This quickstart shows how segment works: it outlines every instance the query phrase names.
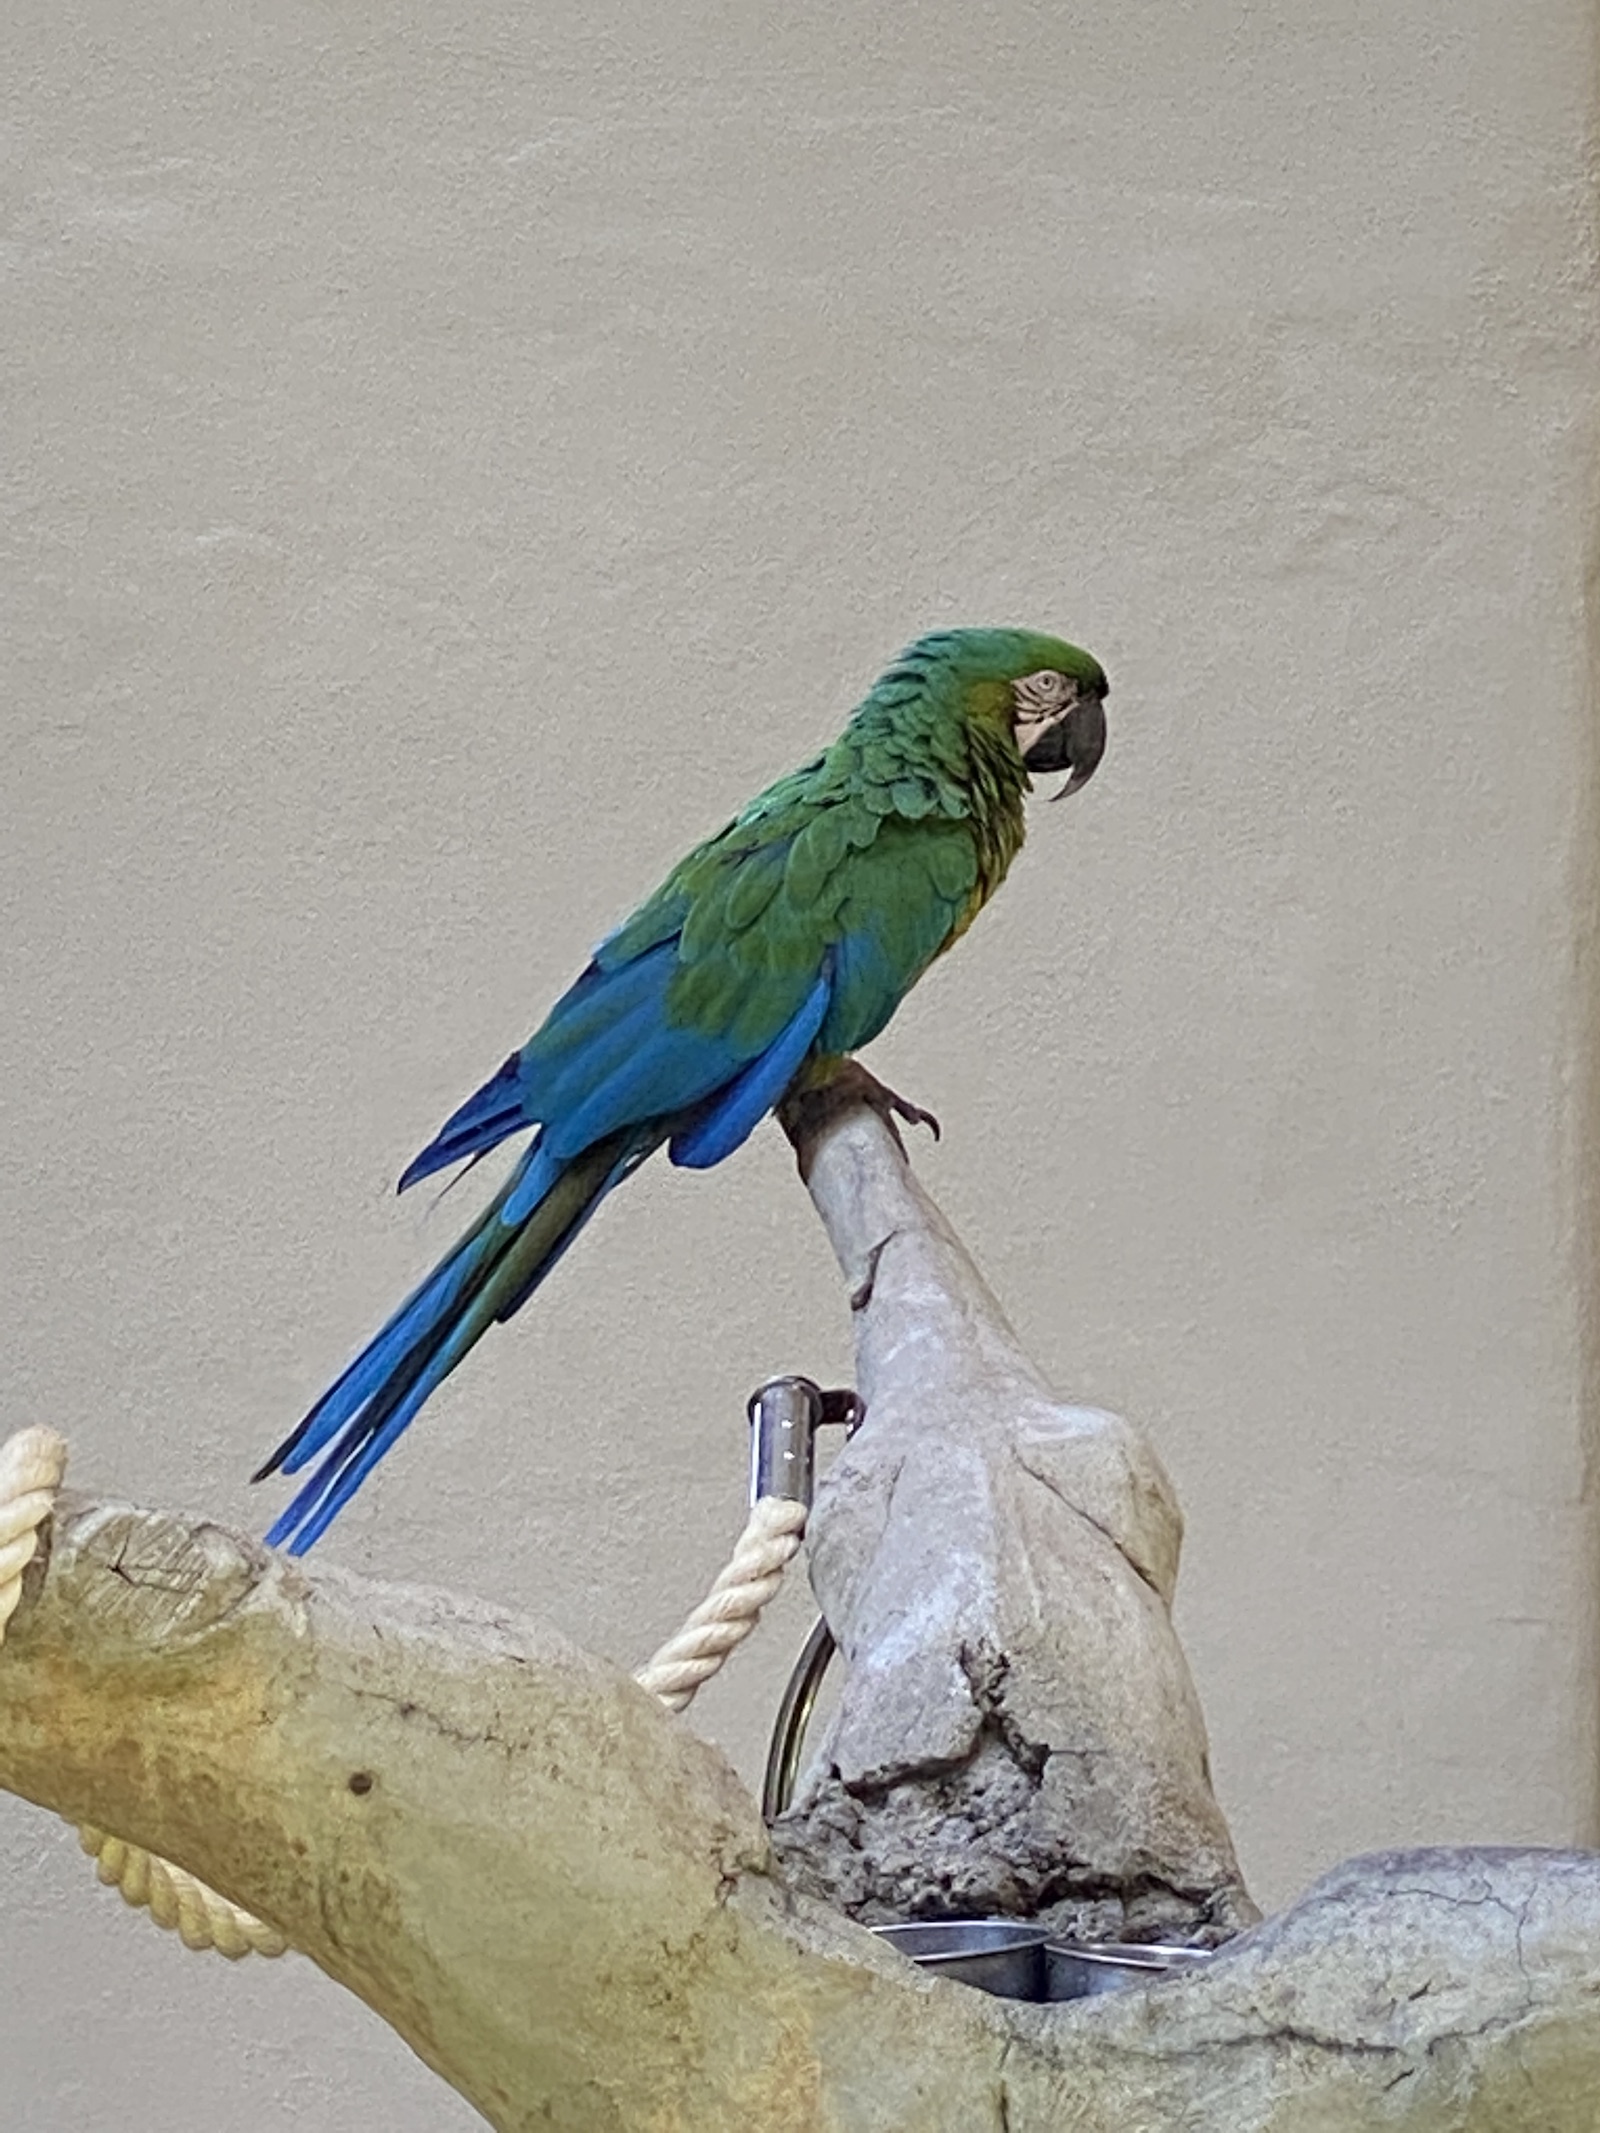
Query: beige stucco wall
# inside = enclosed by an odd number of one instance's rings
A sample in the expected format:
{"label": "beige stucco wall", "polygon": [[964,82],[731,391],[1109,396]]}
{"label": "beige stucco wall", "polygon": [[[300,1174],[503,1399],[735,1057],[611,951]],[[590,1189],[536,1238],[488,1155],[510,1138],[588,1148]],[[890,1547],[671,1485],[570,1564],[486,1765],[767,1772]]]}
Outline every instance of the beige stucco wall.
{"label": "beige stucco wall", "polygon": [[[1181,1612],[1246,1870],[1270,1903],[1342,1853],[1416,1838],[1597,1842],[1593,1507],[1585,1505],[1591,732],[1581,593],[1592,506],[1593,325],[1583,161],[1594,83],[1587,0],[970,6],[782,11],[658,0],[259,7],[13,0],[0,18],[0,89],[10,108],[0,280],[6,514],[0,1224],[7,1300],[0,1422],[65,1426],[84,1482],[259,1525],[276,1505],[242,1478],[460,1221],[478,1181],[438,1211],[387,1197],[394,1174],[684,843],[828,733],[887,654],[934,622],[1024,620],[1080,637],[1112,670],[1113,749],[1089,793],[1046,815],[1001,904],[904,1012],[875,1061],[945,1118],[919,1162],[1058,1383],[1150,1425],[1191,1519]],[[537,1307],[475,1357],[327,1544],[343,1562],[501,1593],[630,1658],[674,1622],[738,1524],[744,1392],[779,1367],[842,1374],[847,1334],[826,1252],[771,1129],[719,1175],[648,1174],[601,1221]],[[0,2116],[45,2127],[444,2128],[470,2114],[310,1968],[197,1962],[90,1892],[70,1837],[30,1809],[0,1811]],[[805,1614],[798,1595],[702,1711],[749,1771]]]}

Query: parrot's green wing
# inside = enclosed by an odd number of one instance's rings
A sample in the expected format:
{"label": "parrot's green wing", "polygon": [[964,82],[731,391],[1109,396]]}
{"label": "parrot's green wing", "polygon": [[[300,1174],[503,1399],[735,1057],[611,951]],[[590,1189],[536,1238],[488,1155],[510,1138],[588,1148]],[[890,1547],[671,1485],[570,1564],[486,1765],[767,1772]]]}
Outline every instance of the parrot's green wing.
{"label": "parrot's green wing", "polygon": [[979,851],[972,823],[955,811],[962,795],[952,773],[929,768],[918,734],[873,735],[865,746],[854,735],[758,796],[728,827],[689,854],[658,891],[600,947],[595,961],[613,971],[671,941],[677,960],[664,996],[668,1020],[679,1029],[714,1031],[738,1053],[753,1058],[776,1038],[820,979],[828,982],[829,1000],[816,1044],[820,1052],[848,1053],[878,1033],[928,964],[966,925],[979,887]]}

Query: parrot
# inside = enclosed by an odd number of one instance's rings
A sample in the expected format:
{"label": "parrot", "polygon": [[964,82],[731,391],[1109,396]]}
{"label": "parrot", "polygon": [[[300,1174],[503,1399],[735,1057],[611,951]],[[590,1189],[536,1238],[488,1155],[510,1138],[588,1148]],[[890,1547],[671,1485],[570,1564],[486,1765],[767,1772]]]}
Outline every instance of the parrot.
{"label": "parrot", "polygon": [[252,1477],[315,1469],[266,1536],[299,1556],[319,1538],[430,1397],[492,1324],[510,1319],[543,1283],[608,1195],[664,1145],[672,1165],[702,1170],[725,1160],[783,1100],[847,1075],[882,1108],[933,1123],[850,1057],[882,1031],[918,979],[962,935],[1004,878],[1024,839],[1024,799],[1035,774],[1069,773],[1056,799],[1088,782],[1105,752],[1107,675],[1091,654],[1050,634],[1007,628],[946,628],[917,638],[876,681],[830,746],[768,787],[690,853],[603,942],[529,1039],[455,1111],[399,1177],[399,1192],[531,1128],[532,1138],[491,1202]]}

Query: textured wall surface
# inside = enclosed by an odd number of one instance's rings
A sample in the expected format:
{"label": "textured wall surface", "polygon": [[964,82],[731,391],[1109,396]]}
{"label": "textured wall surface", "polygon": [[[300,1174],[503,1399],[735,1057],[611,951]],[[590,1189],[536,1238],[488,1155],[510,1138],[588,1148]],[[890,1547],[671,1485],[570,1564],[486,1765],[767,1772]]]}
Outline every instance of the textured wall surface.
{"label": "textured wall surface", "polygon": [[[1019,0],[793,13],[680,0],[242,5],[11,0],[0,23],[4,589],[0,1246],[7,1310],[0,1420],[68,1429],[83,1482],[259,1525],[274,1507],[242,1477],[451,1233],[473,1198],[391,1200],[395,1173],[685,842],[825,737],[898,643],[935,622],[1027,620],[1080,638],[1112,671],[1113,747],[1088,793],[1045,815],[1003,898],[875,1050],[880,1070],[942,1113],[947,1139],[917,1159],[1061,1391],[1135,1414],[1154,1431],[1191,1522],[1179,1611],[1246,1873],[1270,1905],[1344,1853],[1422,1841],[1597,1841],[1589,1271],[1591,703],[1582,600],[1592,512],[1591,13],[1584,0],[1061,6]],[[739,1522],[746,1389],[779,1367],[840,1374],[848,1335],[826,1248],[770,1128],[720,1175],[647,1174],[602,1218],[532,1312],[480,1350],[328,1542],[350,1564],[503,1594],[619,1656],[642,1655],[696,1594]],[[472,2122],[391,2036],[305,1966],[197,1961],[94,1892],[67,1833],[12,1803],[0,1810],[0,2074],[17,2124],[424,2130]],[[749,1771],[806,1612],[796,1594],[702,1710]]]}

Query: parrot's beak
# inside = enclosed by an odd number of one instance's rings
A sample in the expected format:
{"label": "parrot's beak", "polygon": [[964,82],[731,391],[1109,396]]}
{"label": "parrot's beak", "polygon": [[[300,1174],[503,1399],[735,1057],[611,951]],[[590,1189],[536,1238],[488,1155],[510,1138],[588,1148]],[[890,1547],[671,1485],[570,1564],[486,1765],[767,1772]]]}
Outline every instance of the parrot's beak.
{"label": "parrot's beak", "polygon": [[1071,708],[1040,733],[1023,755],[1024,764],[1032,772],[1071,771],[1067,782],[1052,798],[1058,799],[1086,784],[1098,766],[1106,748],[1107,726],[1102,695],[1093,694],[1082,696]]}

